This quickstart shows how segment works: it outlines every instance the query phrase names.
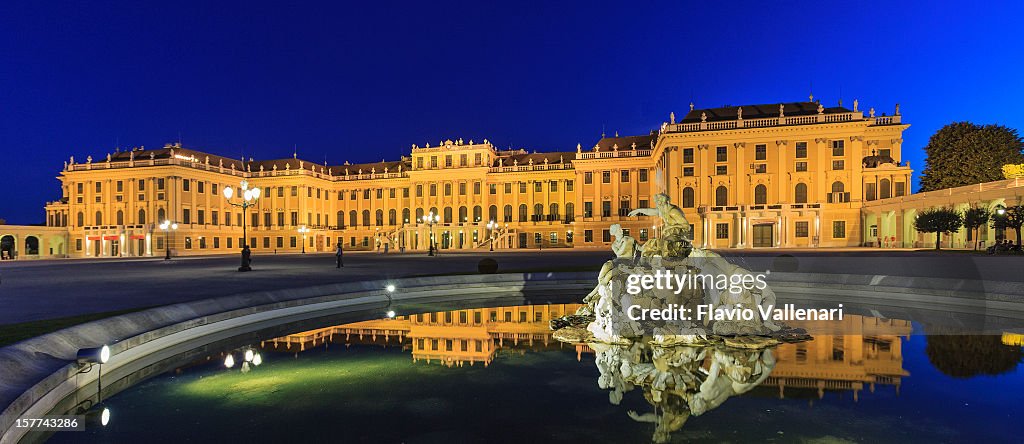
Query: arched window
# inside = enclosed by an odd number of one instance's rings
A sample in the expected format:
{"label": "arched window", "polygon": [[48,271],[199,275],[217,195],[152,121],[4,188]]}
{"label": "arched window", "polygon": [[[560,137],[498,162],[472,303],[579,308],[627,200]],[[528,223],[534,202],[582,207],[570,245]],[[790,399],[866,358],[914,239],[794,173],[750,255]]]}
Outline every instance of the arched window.
{"label": "arched window", "polygon": [[95,214],[95,225],[102,225],[103,218],[102,216],[102,212],[98,210]]}
{"label": "arched window", "polygon": [[462,205],[459,209],[459,215],[458,222],[467,222],[468,220],[468,212],[467,207],[463,206]]}
{"label": "arched window", "polygon": [[685,187],[682,191],[682,208],[694,208],[695,204],[694,189],[690,187]]}
{"label": "arched window", "polygon": [[539,203],[534,205],[533,215],[534,219],[534,220],[538,221],[542,220],[543,217],[544,205]]}
{"label": "arched window", "polygon": [[478,205],[473,207],[473,220],[474,222],[478,222],[482,220],[482,207]]}
{"label": "arched window", "polygon": [[528,208],[526,204],[521,204],[519,207],[519,221],[522,222],[526,222],[528,219]]}
{"label": "arched window", "polygon": [[362,225],[365,226],[370,226],[370,211],[368,210],[363,210],[362,215]]}
{"label": "arched window", "polygon": [[808,198],[807,195],[807,185],[804,183],[796,183],[794,191],[794,197],[795,203],[802,204],[807,203]]}
{"label": "arched window", "polygon": [[358,226],[358,222],[357,213],[354,209],[349,212],[349,226],[354,227]]}
{"label": "arched window", "polygon": [[488,221],[493,221],[497,222],[498,220],[498,213],[497,206],[493,205],[492,204],[489,208],[488,217]]}
{"label": "arched window", "polygon": [[393,226],[397,224],[397,211],[394,209],[390,209],[388,215],[388,225]]}
{"label": "arched window", "polygon": [[82,212],[78,212],[77,215],[77,226],[82,227],[80,226],[84,226],[84,215]]}
{"label": "arched window", "polygon": [[144,209],[139,209],[138,214],[138,219],[137,223],[140,224],[145,224],[146,222],[146,213]]}
{"label": "arched window", "polygon": [[447,224],[448,224],[452,223],[453,215],[453,211],[451,207],[445,207],[444,209],[443,222]]}
{"label": "arched window", "polygon": [[424,210],[421,208],[417,208],[416,211],[416,218],[415,223],[422,223],[423,221],[424,214]]}
{"label": "arched window", "polygon": [[377,209],[375,212],[375,226],[383,226],[384,224],[384,214],[382,209]]}
{"label": "arched window", "polygon": [[891,182],[887,179],[881,179],[879,182],[879,199],[885,199],[891,197]]}
{"label": "arched window", "polygon": [[760,184],[755,187],[754,192],[754,199],[755,205],[765,205],[767,202],[767,195],[768,191],[766,185]]}
{"label": "arched window", "polygon": [[728,189],[724,186],[720,186],[716,188],[715,195],[715,206],[724,206],[728,205]]}
{"label": "arched window", "polygon": [[557,220],[559,217],[559,204],[555,203],[551,203],[549,207],[549,216],[550,216],[552,220]]}
{"label": "arched window", "polygon": [[409,223],[410,221],[410,211],[408,208],[404,208],[402,212],[402,223]]}
{"label": "arched window", "polygon": [[511,205],[505,205],[503,209],[503,220],[506,222],[512,222],[513,220],[513,209]]}
{"label": "arched window", "polygon": [[429,210],[428,215],[437,216],[435,217],[440,218],[441,214],[436,207],[431,207]]}
{"label": "arched window", "polygon": [[847,196],[845,192],[845,187],[843,183],[839,181],[837,181],[832,184],[832,192],[829,196],[828,202],[833,203],[833,202],[838,203],[845,202],[848,200]]}
{"label": "arched window", "polygon": [[118,210],[116,214],[116,225],[124,225],[124,214],[122,210]]}
{"label": "arched window", "polygon": [[343,227],[344,223],[344,211],[342,210],[337,212],[336,217],[339,230]]}
{"label": "arched window", "polygon": [[161,223],[166,220],[166,213],[165,209],[161,208],[159,208],[157,214],[157,223]]}
{"label": "arched window", "polygon": [[574,203],[569,202],[565,206],[565,217],[567,222],[571,222],[573,221],[575,216],[574,211]]}

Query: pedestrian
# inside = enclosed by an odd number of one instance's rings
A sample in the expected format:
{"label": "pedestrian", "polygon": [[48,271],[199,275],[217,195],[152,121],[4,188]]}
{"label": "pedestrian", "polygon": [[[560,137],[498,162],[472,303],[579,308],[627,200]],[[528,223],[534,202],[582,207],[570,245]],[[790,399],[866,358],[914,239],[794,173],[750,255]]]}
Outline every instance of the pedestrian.
{"label": "pedestrian", "polygon": [[343,266],[343,251],[342,244],[338,242],[337,246],[336,255],[336,268],[342,268]]}

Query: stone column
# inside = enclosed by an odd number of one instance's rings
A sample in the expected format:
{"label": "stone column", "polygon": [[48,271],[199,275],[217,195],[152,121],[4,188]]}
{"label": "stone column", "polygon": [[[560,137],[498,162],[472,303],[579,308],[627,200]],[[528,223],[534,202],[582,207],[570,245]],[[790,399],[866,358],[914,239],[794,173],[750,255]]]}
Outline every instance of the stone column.
{"label": "stone column", "polygon": [[776,142],[777,146],[778,162],[777,161],[778,169],[775,176],[778,177],[777,197],[776,201],[780,203],[790,203],[790,196],[788,176],[787,172],[791,170],[791,165],[787,164],[787,153],[788,145],[786,140],[780,140]]}
{"label": "stone column", "polygon": [[751,171],[744,161],[745,157],[745,142],[734,143],[735,153],[732,164],[735,165],[735,169],[730,176],[737,178],[740,183],[734,186],[735,205],[740,206],[748,204],[747,198],[749,183],[745,183],[741,178],[750,176]]}
{"label": "stone column", "polygon": [[816,138],[814,150],[809,149],[808,158],[808,169],[813,172],[812,186],[808,187],[808,202],[827,202],[826,194],[831,192],[831,184],[827,183],[827,173],[831,168],[830,162],[831,154],[827,145],[828,140],[824,138]]}
{"label": "stone column", "polygon": [[[863,167],[862,161],[864,148],[863,136],[852,136],[850,139],[852,147],[844,153],[845,163],[852,166],[848,168],[850,172],[851,181],[843,181],[851,184],[852,189],[848,190],[851,195],[851,200],[863,201],[863,181],[861,180]],[[876,187],[876,193],[878,192]]]}

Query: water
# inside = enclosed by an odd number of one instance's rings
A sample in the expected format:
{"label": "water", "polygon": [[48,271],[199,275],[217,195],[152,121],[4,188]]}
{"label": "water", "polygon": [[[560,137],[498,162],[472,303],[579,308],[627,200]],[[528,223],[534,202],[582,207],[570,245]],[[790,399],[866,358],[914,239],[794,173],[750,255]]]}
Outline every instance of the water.
{"label": "water", "polygon": [[[510,441],[651,442],[657,426],[630,418],[665,412],[652,406],[651,391],[639,388],[626,392],[618,406],[610,402],[609,391],[598,387],[599,372],[592,349],[551,340],[546,319],[576,309],[572,304],[455,311],[394,320],[376,320],[293,335],[252,345],[264,362],[242,373],[243,350],[234,350],[235,366],[225,369],[223,355],[156,377],[105,400],[114,417],[107,428],[53,435],[51,442],[500,442]],[[1014,339],[1009,336],[923,336],[921,326],[904,321],[851,316],[848,321],[863,326],[864,335],[816,336],[813,341],[776,347],[770,352],[776,362],[765,382],[738,396],[733,396],[699,416],[691,416],[669,436],[675,442],[1019,442],[1020,394],[1024,386],[1020,347],[1003,344]]]}

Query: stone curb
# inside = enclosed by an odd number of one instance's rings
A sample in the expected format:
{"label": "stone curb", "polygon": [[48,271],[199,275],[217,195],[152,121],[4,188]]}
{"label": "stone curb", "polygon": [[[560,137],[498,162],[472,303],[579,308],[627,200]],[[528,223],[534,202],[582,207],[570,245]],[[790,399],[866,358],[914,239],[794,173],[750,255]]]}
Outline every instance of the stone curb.
{"label": "stone curb", "polygon": [[[446,291],[477,288],[484,292],[515,288],[524,296],[549,294],[553,291],[580,290],[585,294],[592,287],[596,277],[595,272],[570,272],[566,273],[539,273],[443,276],[364,281],[233,295],[175,304],[90,322],[26,340],[0,349],[0,405],[5,406],[0,416],[0,431],[9,431],[15,420],[54,388],[77,374],[76,355],[79,349],[109,344],[113,356],[162,337],[194,328],[248,315],[314,304],[364,297],[378,297],[381,304],[387,303],[385,285],[394,284],[403,291],[392,296],[394,300],[415,300],[405,294],[425,293],[432,297],[440,290]],[[0,442],[9,442],[9,435],[0,435]]]}

